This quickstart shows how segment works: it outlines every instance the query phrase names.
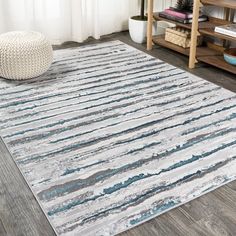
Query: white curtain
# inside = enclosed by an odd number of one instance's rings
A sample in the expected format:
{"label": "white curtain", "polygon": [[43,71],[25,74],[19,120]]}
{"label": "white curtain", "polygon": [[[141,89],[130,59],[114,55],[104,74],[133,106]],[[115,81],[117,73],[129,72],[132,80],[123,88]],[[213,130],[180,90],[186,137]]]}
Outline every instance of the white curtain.
{"label": "white curtain", "polygon": [[81,42],[91,36],[97,39],[102,35],[123,30],[127,28],[127,20],[130,15],[137,13],[138,7],[137,0],[0,0],[0,33],[15,30],[33,30],[42,32],[46,35],[55,43],[60,43],[66,41],[74,41]]}
{"label": "white curtain", "polygon": [[[0,0],[0,33],[16,30],[30,30],[39,31],[45,34],[54,43],[61,43],[67,41],[72,41],[81,42],[91,36],[97,39],[102,35],[120,31],[128,28],[128,17],[139,13],[140,0]],[[156,3],[156,9],[160,10],[166,7],[167,3],[169,4],[174,0],[157,0]]]}

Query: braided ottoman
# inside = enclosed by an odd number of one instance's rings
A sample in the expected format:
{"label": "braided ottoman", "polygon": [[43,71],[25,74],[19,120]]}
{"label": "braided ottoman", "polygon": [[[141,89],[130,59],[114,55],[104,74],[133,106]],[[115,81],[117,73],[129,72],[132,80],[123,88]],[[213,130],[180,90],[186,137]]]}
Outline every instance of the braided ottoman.
{"label": "braided ottoman", "polygon": [[21,80],[33,78],[38,76],[42,74],[47,71],[51,64],[53,59],[53,54],[52,47],[50,43],[45,36],[40,33],[36,32],[15,31],[0,35],[0,77],[8,79]]}

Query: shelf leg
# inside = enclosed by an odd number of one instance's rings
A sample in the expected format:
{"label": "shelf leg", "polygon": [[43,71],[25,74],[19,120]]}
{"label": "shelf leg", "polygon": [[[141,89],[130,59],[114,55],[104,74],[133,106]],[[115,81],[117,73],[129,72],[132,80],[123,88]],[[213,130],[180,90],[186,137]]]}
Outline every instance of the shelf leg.
{"label": "shelf leg", "polygon": [[225,20],[229,20],[230,13],[230,9],[228,8],[224,8],[224,18]]}
{"label": "shelf leg", "polygon": [[193,19],[191,33],[191,44],[190,49],[189,64],[189,68],[191,69],[195,68],[196,58],[197,40],[198,34],[199,36],[198,27],[198,22],[200,7],[201,5],[200,0],[194,0],[193,15]]}
{"label": "shelf leg", "polygon": [[153,0],[148,0],[148,18],[147,33],[147,50],[151,50],[152,48],[152,33],[153,17]]}
{"label": "shelf leg", "polygon": [[[229,8],[224,8],[224,20],[229,21],[230,21],[231,11]],[[224,48],[228,48],[230,46],[230,42],[226,40],[223,40],[223,46]]]}

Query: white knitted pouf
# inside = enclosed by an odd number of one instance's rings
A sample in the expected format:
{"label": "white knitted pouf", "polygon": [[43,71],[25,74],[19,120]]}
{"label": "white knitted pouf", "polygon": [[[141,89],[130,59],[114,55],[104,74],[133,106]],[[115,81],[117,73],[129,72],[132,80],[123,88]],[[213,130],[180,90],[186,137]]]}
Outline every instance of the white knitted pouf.
{"label": "white knitted pouf", "polygon": [[47,71],[51,64],[53,59],[53,54],[52,47],[50,43],[45,36],[40,33],[36,32],[15,31],[0,35],[0,77],[3,77],[7,79],[13,79],[20,80],[32,78],[36,77],[42,74]]}

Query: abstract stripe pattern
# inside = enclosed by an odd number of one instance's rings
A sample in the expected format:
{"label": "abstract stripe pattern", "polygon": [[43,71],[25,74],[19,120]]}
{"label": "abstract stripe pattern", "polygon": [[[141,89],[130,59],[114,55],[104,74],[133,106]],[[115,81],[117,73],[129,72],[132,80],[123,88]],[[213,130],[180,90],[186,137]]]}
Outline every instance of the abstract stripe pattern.
{"label": "abstract stripe pattern", "polygon": [[8,81],[0,78],[0,132],[12,155],[53,226],[58,235],[108,236],[117,234],[233,180],[236,176],[236,95],[233,93],[201,79],[139,51],[119,41],[112,41],[78,48],[55,51],[55,60],[49,71],[39,78],[27,81]]}

